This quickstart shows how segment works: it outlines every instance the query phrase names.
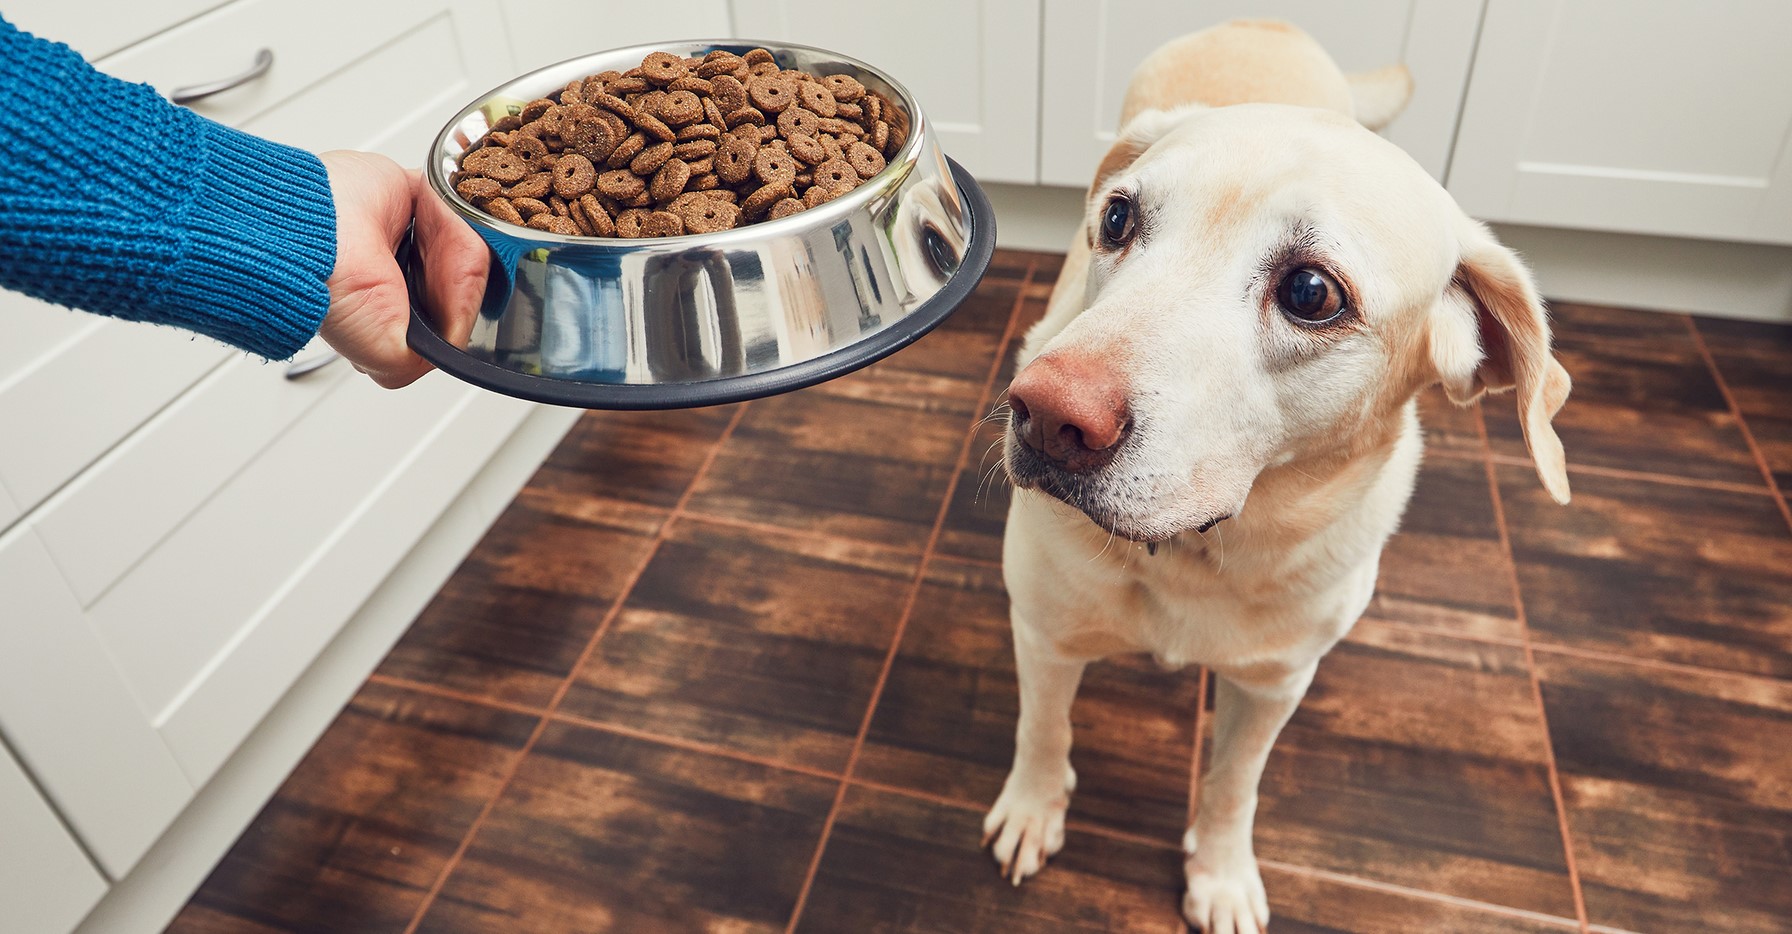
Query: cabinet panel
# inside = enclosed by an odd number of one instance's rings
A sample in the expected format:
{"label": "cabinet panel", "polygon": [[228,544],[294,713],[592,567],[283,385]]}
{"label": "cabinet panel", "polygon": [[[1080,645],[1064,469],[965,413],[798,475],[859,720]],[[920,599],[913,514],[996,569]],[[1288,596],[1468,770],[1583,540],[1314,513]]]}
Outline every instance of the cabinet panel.
{"label": "cabinet panel", "polygon": [[689,0],[678,5],[675,19],[668,18],[666,9],[655,4],[618,0],[588,0],[571,4],[556,0],[503,0],[503,15],[517,74],[576,57],[609,49],[676,39],[726,38],[738,34],[731,24],[727,0]]}
{"label": "cabinet panel", "polygon": [[1792,28],[1792,8],[1776,0],[1681,3],[1646,17],[1619,0],[1490,0],[1451,173],[1450,188],[1467,210],[1491,220],[1695,237],[1792,242],[1792,154],[1792,59],[1784,55],[1781,37]]}
{"label": "cabinet panel", "polygon": [[159,0],[151,4],[138,0],[84,0],[80,3],[70,3],[63,0],[15,0],[6,5],[5,18],[20,28],[39,36],[70,45],[91,61],[99,58],[214,7],[220,6],[226,0]]}
{"label": "cabinet panel", "polygon": [[932,0],[858,7],[851,16],[840,16],[836,6],[823,0],[734,0],[736,30],[746,38],[774,38],[831,49],[862,60],[886,72],[909,89],[933,124],[942,148],[982,181],[1033,183],[1038,182],[1039,10],[1038,0]]}
{"label": "cabinet panel", "polygon": [[1404,62],[1414,74],[1415,92],[1409,107],[1383,134],[1410,152],[1435,178],[1444,175],[1480,11],[1480,0],[1369,0],[1345,5],[1314,0],[1098,0],[1045,0],[1041,180],[1048,184],[1086,186],[1115,137],[1125,90],[1133,70],[1151,52],[1171,38],[1235,18],[1275,18],[1290,21],[1315,37],[1347,73]]}
{"label": "cabinet panel", "polygon": [[70,930],[105,893],[107,885],[4,746],[0,743],[0,828],[4,828],[4,845],[0,845],[0,918],[5,918],[9,930],[25,932],[58,932]]}
{"label": "cabinet panel", "polygon": [[[4,616],[0,618],[0,731],[110,877],[120,878],[190,799],[192,787],[123,684],[106,651],[30,527],[21,525],[0,538],[0,594],[4,594]],[[9,840],[0,851],[13,852]]]}

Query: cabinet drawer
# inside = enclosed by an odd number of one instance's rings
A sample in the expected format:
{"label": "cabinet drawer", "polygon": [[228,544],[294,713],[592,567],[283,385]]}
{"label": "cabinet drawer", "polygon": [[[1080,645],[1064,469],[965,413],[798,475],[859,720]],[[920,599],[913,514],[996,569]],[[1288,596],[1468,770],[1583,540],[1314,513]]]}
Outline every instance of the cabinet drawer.
{"label": "cabinet drawer", "polygon": [[[346,363],[337,363],[296,380],[285,379],[286,367],[240,356],[224,364],[99,461],[39,510],[32,522],[82,605],[88,605],[215,491],[353,371]],[[307,353],[327,350],[319,340]]]}
{"label": "cabinet drawer", "polygon": [[4,746],[0,744],[0,828],[6,829],[0,849],[0,914],[10,930],[41,932],[68,931],[104,894],[107,885]]}

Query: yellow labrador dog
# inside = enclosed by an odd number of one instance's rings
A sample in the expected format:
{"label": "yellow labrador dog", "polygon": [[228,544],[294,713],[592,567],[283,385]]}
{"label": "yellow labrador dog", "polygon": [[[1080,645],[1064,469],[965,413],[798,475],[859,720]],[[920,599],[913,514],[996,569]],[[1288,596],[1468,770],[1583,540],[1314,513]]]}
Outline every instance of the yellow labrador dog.
{"label": "yellow labrador dog", "polygon": [[1273,742],[1306,691],[1320,658],[1349,630],[1371,599],[1380,553],[1411,495],[1422,451],[1414,394],[1437,383],[1460,405],[1486,392],[1512,388],[1542,484],[1560,502],[1569,498],[1561,445],[1549,423],[1569,392],[1569,378],[1552,356],[1546,316],[1526,269],[1399,148],[1370,132],[1403,108],[1411,86],[1403,67],[1347,78],[1309,36],[1281,22],[1234,22],[1171,42],[1140,65],[1127,92],[1124,129],[1090,191],[1083,235],[1074,243],[1044,318],[1027,336],[1010,394],[1004,465],[1016,487],[1003,548],[1021,699],[1014,766],[984,825],[995,858],[1018,885],[1062,846],[1070,791],[1071,704],[1086,664],[1110,654],[1147,651],[1168,665],[1207,664],[1218,678],[1213,754],[1186,839],[1186,920],[1212,934],[1261,931],[1268,906],[1251,844],[1258,783]]}

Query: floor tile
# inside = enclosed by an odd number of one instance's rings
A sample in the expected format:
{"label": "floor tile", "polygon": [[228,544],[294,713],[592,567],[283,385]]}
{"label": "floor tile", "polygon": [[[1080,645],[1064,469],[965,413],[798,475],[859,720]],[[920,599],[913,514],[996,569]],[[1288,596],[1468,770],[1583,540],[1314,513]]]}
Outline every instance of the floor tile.
{"label": "floor tile", "polygon": [[1590,922],[1639,931],[1721,931],[1731,934],[1784,932],[1792,922],[1792,760],[1792,685],[1761,679],[1687,673],[1538,652],[1538,664]]}
{"label": "floor tile", "polygon": [[979,394],[988,376],[990,365],[1002,342],[1018,296],[1025,283],[1029,262],[1022,261],[991,270],[967,299],[938,327],[915,343],[881,362],[878,366],[942,375],[974,383]]}
{"label": "floor tile", "polygon": [[1038,875],[1017,888],[1001,878],[989,854],[979,848],[980,812],[853,786],[849,790],[820,863],[798,930],[818,934],[914,931],[1021,934],[1080,931],[1169,933],[1177,925],[1182,884],[1180,858],[1175,849],[1150,847],[1071,830],[1063,851]]}
{"label": "floor tile", "polygon": [[[1554,422],[1571,465],[1588,465],[1738,483],[1761,484],[1760,472],[1687,325],[1687,316],[1562,303],[1551,306],[1557,356],[1574,380],[1573,392]],[[1506,393],[1481,400],[1489,438],[1496,453],[1527,457],[1512,394]]]}
{"label": "floor tile", "polygon": [[874,541],[920,553],[929,539],[984,385],[945,376],[879,365],[822,386],[753,402],[687,505],[692,512]]}
{"label": "floor tile", "polygon": [[1511,581],[1510,563],[1499,537],[1498,524],[1484,462],[1435,455],[1426,460],[1399,529],[1382,553],[1378,586],[1367,616],[1475,637],[1522,639]]}
{"label": "floor tile", "polygon": [[524,495],[511,505],[382,662],[378,673],[511,703],[544,707],[552,698],[651,545],[651,538],[639,532],[603,525],[562,512],[543,512],[540,497]]}
{"label": "floor tile", "polygon": [[913,581],[917,559],[881,548],[684,520],[674,526],[560,708],[573,715],[675,737],[716,744],[789,763],[834,771],[843,770]]}
{"label": "floor tile", "polygon": [[1767,462],[1782,492],[1792,491],[1792,325],[1695,318],[1696,324]]}
{"label": "floor tile", "polygon": [[256,931],[402,933],[415,910],[536,725],[536,719],[370,683],[361,690],[294,771],[169,928],[173,934]]}
{"label": "floor tile", "polygon": [[[931,565],[854,773],[870,781],[952,797],[981,807],[993,802],[1010,765],[1018,706],[1006,596],[998,569],[937,558]],[[1084,678],[1072,716],[1076,737],[1072,758],[1079,785],[1072,799],[1070,819],[1174,842],[1186,825],[1188,773],[1192,758],[1193,719],[1198,702],[1198,671],[1165,672],[1144,658],[1125,657],[1092,664]]]}
{"label": "floor tile", "polygon": [[1570,918],[1525,917],[1392,890],[1370,888],[1268,866],[1262,872],[1270,903],[1272,934],[1384,934],[1388,932],[1435,932],[1439,934],[1556,934],[1578,931],[1578,923]]}
{"label": "floor tile", "polygon": [[522,492],[520,500],[539,509],[594,523],[654,533],[681,497],[739,406],[650,412],[588,412],[579,421]]}
{"label": "floor tile", "polygon": [[1265,858],[1549,915],[1574,916],[1572,889],[1548,775],[1544,734],[1522,648],[1465,641],[1365,622],[1323,660],[1313,686],[1274,747],[1261,787],[1256,830],[1257,855]]}
{"label": "floor tile", "polygon": [[1792,532],[1769,496],[1584,475],[1576,477],[1574,501],[1566,508],[1553,504],[1523,467],[1499,467],[1500,484],[1528,621],[1536,641],[1738,671],[1792,677]]}
{"label": "floor tile", "polygon": [[557,723],[543,733],[418,928],[423,932],[678,932],[781,932],[787,924],[837,788],[834,782]]}

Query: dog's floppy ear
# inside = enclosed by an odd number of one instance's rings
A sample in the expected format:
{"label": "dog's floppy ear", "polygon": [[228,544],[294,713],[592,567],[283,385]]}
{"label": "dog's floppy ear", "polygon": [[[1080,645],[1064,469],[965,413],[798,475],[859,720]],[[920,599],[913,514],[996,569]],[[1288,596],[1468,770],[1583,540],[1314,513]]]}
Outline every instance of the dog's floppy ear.
{"label": "dog's floppy ear", "polygon": [[1370,130],[1379,131],[1393,121],[1409,103],[1414,88],[1413,79],[1405,65],[1392,65],[1366,72],[1347,75],[1356,119]]}
{"label": "dog's floppy ear", "polygon": [[1169,109],[1148,109],[1139,113],[1121,129],[1117,140],[1099,163],[1088,197],[1093,198],[1103,191],[1113,176],[1125,170],[1154,143],[1168,133],[1183,120],[1194,113],[1207,109],[1204,105],[1191,104]]}
{"label": "dog's floppy ear", "polygon": [[1458,405],[1467,405],[1485,392],[1516,390],[1517,409],[1528,448],[1544,487],[1557,502],[1567,504],[1570,495],[1563,447],[1550,422],[1570,393],[1571,378],[1551,353],[1548,319],[1529,272],[1513,252],[1497,242],[1484,226],[1465,217],[1461,218],[1461,257],[1430,334],[1430,353],[1445,392]]}

